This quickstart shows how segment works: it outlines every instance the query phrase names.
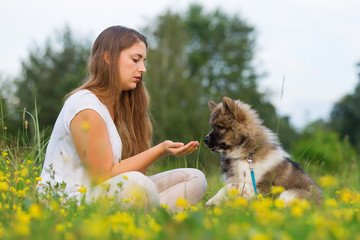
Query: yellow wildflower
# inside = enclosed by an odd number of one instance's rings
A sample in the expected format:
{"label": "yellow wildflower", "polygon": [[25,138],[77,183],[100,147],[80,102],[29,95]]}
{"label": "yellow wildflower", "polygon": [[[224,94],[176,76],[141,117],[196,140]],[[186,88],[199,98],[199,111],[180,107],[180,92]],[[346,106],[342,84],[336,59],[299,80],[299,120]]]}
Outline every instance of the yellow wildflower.
{"label": "yellow wildflower", "polygon": [[355,192],[349,189],[346,188],[336,192],[339,196],[342,201],[347,204],[354,204],[355,201],[359,201],[360,199],[360,195],[355,193]]}
{"label": "yellow wildflower", "polygon": [[16,189],[15,188],[11,186],[10,189],[11,192],[15,194],[16,193]]}
{"label": "yellow wildflower", "polygon": [[187,200],[184,198],[179,197],[177,200],[176,205],[178,207],[186,207],[187,205]]}
{"label": "yellow wildflower", "polygon": [[106,239],[109,231],[107,231],[109,227],[103,216],[98,215],[94,215],[89,219],[85,219],[81,227],[81,232],[83,235],[85,240],[86,239]]}
{"label": "yellow wildflower", "polygon": [[25,224],[29,224],[31,219],[30,215],[23,212],[20,207],[18,209],[17,207],[17,212],[16,216],[19,223]]}
{"label": "yellow wildflower", "polygon": [[4,157],[8,156],[8,153],[4,152],[2,152],[2,157]]}
{"label": "yellow wildflower", "polygon": [[28,236],[30,233],[30,229],[28,225],[29,224],[23,224],[19,222],[17,223],[13,223],[11,224],[13,229],[13,233],[14,231],[15,235],[20,236]]}
{"label": "yellow wildflower", "polygon": [[260,233],[255,233],[250,236],[250,240],[271,240],[272,238],[270,234]]}
{"label": "yellow wildflower", "polygon": [[76,240],[77,239],[75,235],[72,233],[67,232],[66,234],[65,232],[65,238],[63,239],[68,240]]}
{"label": "yellow wildflower", "polygon": [[24,180],[22,177],[19,177],[15,180],[18,182],[20,182]]}
{"label": "yellow wildflower", "polygon": [[341,226],[337,224],[333,224],[333,226],[331,226],[330,230],[337,240],[338,239],[348,239],[350,235],[350,233],[345,229]]}
{"label": "yellow wildflower", "polygon": [[0,191],[7,192],[9,189],[9,187],[7,183],[5,182],[0,182]]}
{"label": "yellow wildflower", "polygon": [[257,195],[256,198],[259,200],[263,199],[263,195],[261,193]]}
{"label": "yellow wildflower", "polygon": [[191,206],[190,209],[192,212],[198,212],[199,211],[198,207],[194,206]]}
{"label": "yellow wildflower", "polygon": [[293,207],[292,205],[291,212],[294,217],[301,217],[303,215],[303,211],[304,211],[302,207],[299,205],[294,205]]}
{"label": "yellow wildflower", "polygon": [[152,217],[149,223],[149,227],[156,232],[160,232],[162,229],[161,225],[159,225]]}
{"label": "yellow wildflower", "polygon": [[29,209],[29,213],[32,218],[39,219],[41,218],[42,210],[40,205],[38,204],[32,204]]}
{"label": "yellow wildflower", "polygon": [[271,189],[271,193],[274,195],[279,194],[285,191],[285,188],[281,186],[272,186]]}
{"label": "yellow wildflower", "polygon": [[228,193],[229,197],[233,199],[234,198],[239,196],[240,194],[240,193],[239,189],[235,188],[230,188],[228,191]]}
{"label": "yellow wildflower", "polygon": [[24,168],[20,171],[20,175],[23,177],[24,177],[28,176],[29,172],[30,171],[26,168]]}
{"label": "yellow wildflower", "polygon": [[219,215],[223,212],[222,211],[219,207],[215,207],[213,210],[213,211],[215,215]]}
{"label": "yellow wildflower", "polygon": [[87,191],[87,187],[82,185],[80,186],[82,187],[77,190],[81,193],[86,193]]}
{"label": "yellow wildflower", "polygon": [[66,227],[62,224],[57,224],[55,227],[56,232],[64,232],[65,228]]}
{"label": "yellow wildflower", "polygon": [[259,201],[256,201],[252,202],[253,209],[257,212],[267,212],[270,208],[272,205],[272,200],[269,198],[264,198]]}
{"label": "yellow wildflower", "polygon": [[65,209],[61,209],[60,212],[61,215],[66,216],[67,215]]}
{"label": "yellow wildflower", "polygon": [[169,206],[165,204],[160,204],[161,207],[167,210],[168,208],[169,210]]}
{"label": "yellow wildflower", "polygon": [[337,185],[338,183],[338,179],[336,177],[329,175],[325,175],[319,178],[319,185],[323,187],[333,187]]}
{"label": "yellow wildflower", "polygon": [[234,206],[237,207],[247,206],[248,202],[247,199],[246,199],[242,197],[239,197],[235,199],[234,202]]}
{"label": "yellow wildflower", "polygon": [[0,237],[1,239],[4,235],[4,229],[2,225],[2,223],[0,223]]}
{"label": "yellow wildflower", "polygon": [[188,213],[184,211],[182,211],[173,216],[173,219],[177,222],[181,222],[185,220],[187,217],[188,219]]}
{"label": "yellow wildflower", "polygon": [[90,127],[90,123],[87,121],[83,121],[81,125],[82,130],[84,131],[88,131]]}
{"label": "yellow wildflower", "polygon": [[144,189],[138,185],[134,184],[131,188],[127,189],[127,191],[130,197],[133,201],[135,206],[140,207],[145,207],[147,203],[148,197]]}
{"label": "yellow wildflower", "polygon": [[232,223],[228,226],[227,231],[230,235],[237,236],[238,234],[241,230],[240,226],[239,225],[239,224]]}
{"label": "yellow wildflower", "polygon": [[281,199],[278,199],[278,198],[274,200],[274,206],[278,209],[283,209],[285,206],[285,201]]}
{"label": "yellow wildflower", "polygon": [[0,177],[0,181],[10,182],[8,181],[10,180],[6,177]]}
{"label": "yellow wildflower", "polygon": [[23,190],[18,190],[17,195],[18,193],[18,198],[21,198],[26,196],[26,192]]}
{"label": "yellow wildflower", "polygon": [[328,207],[337,207],[338,205],[337,201],[335,199],[331,198],[327,199],[324,200],[324,205]]}
{"label": "yellow wildflower", "polygon": [[293,216],[297,217],[301,217],[303,214],[304,210],[310,209],[310,205],[308,201],[304,199],[296,199],[292,201],[291,202],[291,212]]}
{"label": "yellow wildflower", "polygon": [[37,177],[35,178],[36,182],[38,182],[42,180],[42,178],[41,177]]}

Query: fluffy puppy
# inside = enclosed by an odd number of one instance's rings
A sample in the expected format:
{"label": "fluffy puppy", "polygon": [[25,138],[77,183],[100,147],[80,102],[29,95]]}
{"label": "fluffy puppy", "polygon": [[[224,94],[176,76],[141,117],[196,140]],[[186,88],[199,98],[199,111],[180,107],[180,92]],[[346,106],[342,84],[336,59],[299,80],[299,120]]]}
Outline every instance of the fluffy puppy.
{"label": "fluffy puppy", "polygon": [[219,192],[206,203],[206,205],[217,205],[227,198],[229,188],[235,188],[239,189],[241,196],[248,199],[255,196],[250,169],[253,169],[257,191],[265,196],[271,193],[271,186],[282,186],[285,190],[278,197],[286,202],[288,202],[296,198],[305,198],[320,203],[322,199],[322,191],[310,177],[301,169],[299,164],[291,160],[290,156],[281,146],[275,134],[270,130],[264,126],[256,111],[252,109],[249,105],[237,100],[233,100],[225,96],[219,104],[212,101],[208,103],[211,113],[209,124],[213,130],[203,139],[206,146],[216,153],[220,153],[220,161],[226,184]]}

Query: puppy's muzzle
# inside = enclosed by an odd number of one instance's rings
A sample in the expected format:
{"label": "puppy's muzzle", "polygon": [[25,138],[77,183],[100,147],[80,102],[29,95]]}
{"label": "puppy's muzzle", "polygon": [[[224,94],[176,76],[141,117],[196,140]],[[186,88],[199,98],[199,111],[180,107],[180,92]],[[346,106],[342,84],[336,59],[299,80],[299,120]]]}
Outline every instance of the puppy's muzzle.
{"label": "puppy's muzzle", "polygon": [[210,134],[212,133],[210,133],[206,136],[205,137],[203,140],[207,147],[210,147],[211,143],[211,139]]}

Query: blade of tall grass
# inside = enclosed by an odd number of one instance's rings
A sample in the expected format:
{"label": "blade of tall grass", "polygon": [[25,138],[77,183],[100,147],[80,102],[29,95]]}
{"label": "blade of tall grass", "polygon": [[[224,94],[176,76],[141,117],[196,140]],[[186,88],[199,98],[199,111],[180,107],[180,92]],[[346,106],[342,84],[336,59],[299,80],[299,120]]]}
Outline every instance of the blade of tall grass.
{"label": "blade of tall grass", "polygon": [[203,141],[203,129],[202,131],[201,136],[197,152],[196,161],[196,169],[199,169],[199,159],[201,148]]}
{"label": "blade of tall grass", "polygon": [[[278,111],[280,111],[281,105],[283,98],[284,91],[285,79],[285,74],[283,77],[282,86],[281,90],[280,101],[278,109]],[[280,125],[281,117],[279,113],[278,116],[277,129],[276,131],[277,135],[279,135],[280,127]]]}

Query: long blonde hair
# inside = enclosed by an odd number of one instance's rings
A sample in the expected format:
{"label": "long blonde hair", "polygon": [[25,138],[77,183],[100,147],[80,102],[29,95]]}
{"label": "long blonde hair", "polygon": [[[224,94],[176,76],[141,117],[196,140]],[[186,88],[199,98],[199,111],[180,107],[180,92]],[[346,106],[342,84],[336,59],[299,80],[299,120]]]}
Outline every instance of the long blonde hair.
{"label": "long blonde hair", "polygon": [[[97,38],[94,43],[92,48],[88,67],[89,75],[89,79],[81,86],[70,93],[70,95],[81,89],[87,89],[94,93],[106,106],[113,106],[114,110],[114,121],[122,141],[122,159],[130,157],[150,148],[152,133],[152,127],[150,119],[149,106],[150,99],[147,90],[142,81],[138,82],[135,89],[126,91],[121,91],[119,84],[119,75],[120,71],[118,61],[121,51],[130,47],[137,42],[144,42],[147,47],[147,41],[145,36],[134,30],[121,26],[113,26],[104,30]],[[109,52],[110,65],[106,63],[104,58],[105,52]]]}

